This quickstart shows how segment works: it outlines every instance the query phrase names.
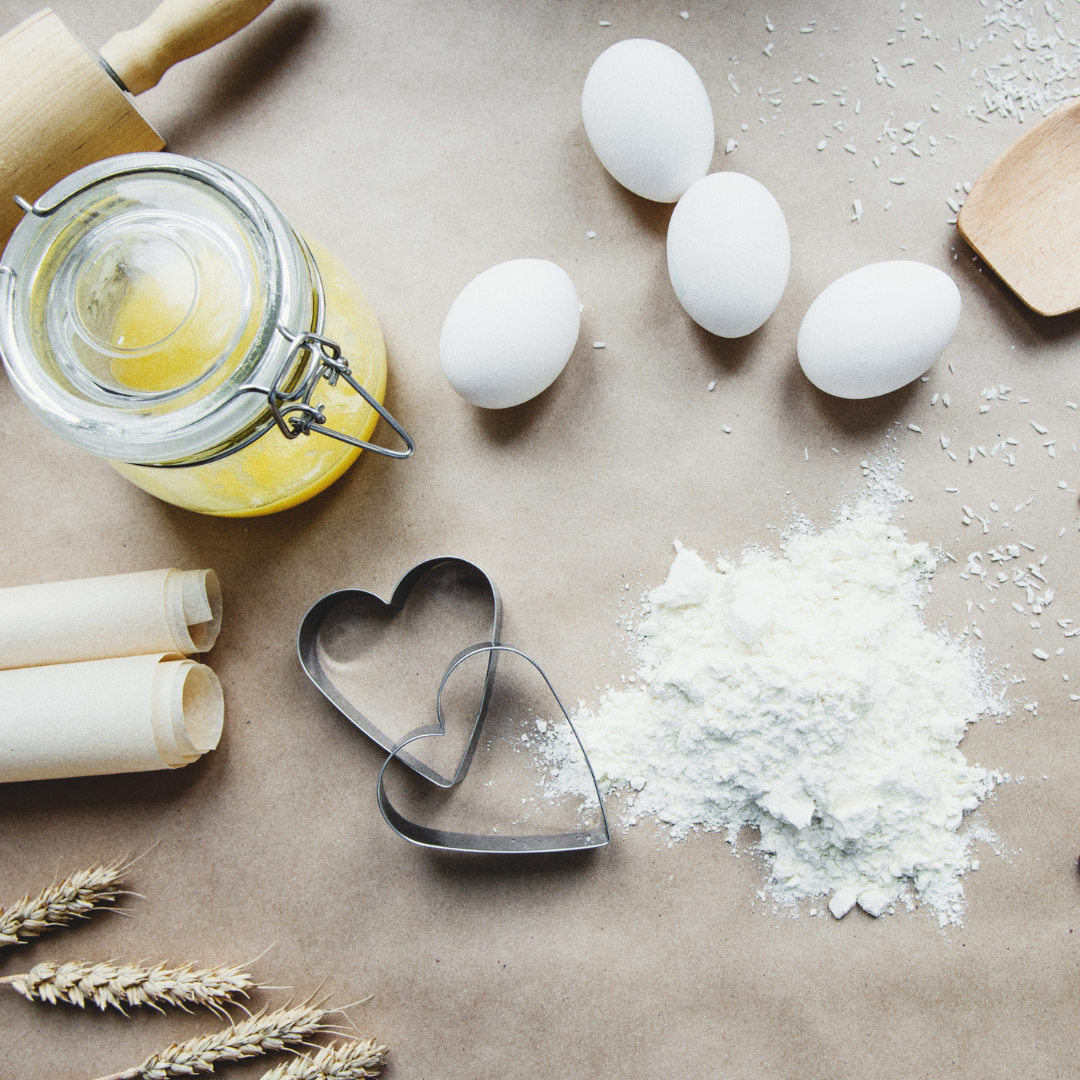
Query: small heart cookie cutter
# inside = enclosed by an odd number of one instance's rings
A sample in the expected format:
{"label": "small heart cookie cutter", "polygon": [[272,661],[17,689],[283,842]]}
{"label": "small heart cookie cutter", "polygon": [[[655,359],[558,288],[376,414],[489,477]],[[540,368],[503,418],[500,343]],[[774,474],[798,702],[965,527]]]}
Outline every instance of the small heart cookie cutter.
{"label": "small heart cookie cutter", "polygon": [[[348,719],[389,754],[380,771],[377,786],[377,802],[385,821],[396,833],[415,845],[444,851],[507,854],[585,850],[606,846],[610,841],[610,832],[598,783],[581,740],[556,691],[540,666],[529,655],[500,641],[502,607],[498,589],[486,573],[470,561],[450,556],[422,561],[401,577],[388,602],[365,589],[340,589],[321,598],[306,612],[299,629],[297,645],[301,666],[318,690]],[[412,822],[393,806],[385,789],[385,774],[394,759],[437,786],[449,789],[464,780],[478,743],[495,682],[498,654],[506,652],[523,658],[539,673],[571,729],[590,775],[600,813],[598,828],[548,834],[480,834],[449,831]],[[323,666],[318,651],[319,631],[327,617],[343,603],[362,598],[400,614],[415,585],[428,573],[440,567],[450,567],[478,575],[488,586],[493,604],[491,639],[464,649],[451,660],[441,680],[435,699],[436,723],[420,725],[395,741],[359,710],[350,699],[339,690]],[[487,652],[488,661],[483,688],[466,749],[453,776],[448,778],[404,750],[408,745],[420,739],[445,735],[443,696],[449,678],[462,663]]]}
{"label": "small heart cookie cutter", "polygon": [[466,574],[476,574],[484,582],[493,606],[490,644],[498,644],[502,619],[502,603],[497,587],[487,574],[473,563],[456,557],[442,557],[425,560],[413,567],[400,579],[388,602],[367,590],[353,588],[334,591],[319,599],[303,617],[298,634],[297,645],[300,662],[309,678],[325,697],[360,730],[391,755],[398,754],[400,760],[412,770],[439,787],[450,789],[464,778],[476,748],[494,683],[496,656],[490,658],[480,702],[466,749],[453,776],[447,777],[409,753],[397,753],[404,744],[422,736],[443,734],[445,730],[435,723],[416,728],[402,738],[395,738],[385,732],[342,693],[322,664],[317,647],[319,631],[327,617],[342,604],[357,600],[366,600],[397,613],[402,612],[412,590],[425,575],[440,567],[456,568]]}

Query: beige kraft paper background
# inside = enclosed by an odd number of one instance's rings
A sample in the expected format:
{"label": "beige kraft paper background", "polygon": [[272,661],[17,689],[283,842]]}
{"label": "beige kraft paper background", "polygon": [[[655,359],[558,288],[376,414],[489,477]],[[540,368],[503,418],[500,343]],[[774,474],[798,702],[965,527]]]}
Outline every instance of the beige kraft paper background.
{"label": "beige kraft paper background", "polygon": [[[1062,637],[1053,620],[1080,617],[1077,464],[1080,319],[1033,317],[959,242],[945,199],[1031,125],[964,114],[982,94],[970,72],[1013,47],[1008,41],[970,51],[995,0],[786,3],[661,0],[278,0],[247,32],[172,72],[139,103],[174,151],[219,161],[255,181],[301,230],[329,244],[358,278],[380,318],[390,354],[388,404],[419,446],[407,463],[366,456],[323,495],[289,512],[251,521],[208,519],[159,503],[43,429],[0,378],[0,586],[176,566],[215,568],[224,587],[224,629],[208,660],[225,687],[226,727],[219,749],[178,772],[17,784],[0,787],[0,905],[96,859],[148,851],[130,873],[129,920],[110,915],[0,954],[0,975],[52,958],[244,962],[273,946],[253,970],[262,981],[351,1003],[357,1028],[392,1047],[388,1080],[665,1077],[755,1080],[1073,1075],[1080,992],[1080,731],[1063,673],[1080,687],[1079,643]],[[982,869],[967,876],[965,925],[942,931],[928,911],[886,917],[794,918],[758,898],[764,869],[713,833],[674,846],[647,820],[592,855],[508,859],[439,857],[404,843],[382,823],[373,794],[382,755],[320,698],[298,667],[294,636],[307,606],[332,589],[357,586],[386,594],[415,561],[448,553],[477,561],[499,585],[506,607],[504,637],[540,661],[567,703],[597,700],[597,689],[632,670],[619,618],[667,573],[674,537],[706,555],[772,543],[795,512],[823,526],[889,446],[905,464],[901,479],[915,498],[899,509],[908,536],[951,551],[924,617],[959,633],[982,586],[958,577],[969,551],[1008,541],[1034,545],[1058,594],[1040,636],[1002,600],[981,619],[988,661],[1028,680],[1009,687],[1012,717],[975,724],[961,745],[967,759],[1026,779],[1000,787],[976,816],[1001,842],[977,845]],[[668,283],[663,242],[670,211],[619,189],[592,155],[579,118],[581,83],[605,46],[632,36],[656,37],[681,51],[701,73],[717,118],[715,169],[743,170],[768,186],[785,210],[792,238],[792,275],[775,315],[749,339],[723,342],[691,324]],[[953,274],[963,297],[961,328],[928,380],[858,405],[826,398],[803,379],[793,349],[800,319],[817,293],[844,272],[891,257],[920,259]],[[455,397],[438,370],[438,332],[454,296],[482,269],[524,255],[552,259],[571,274],[585,307],[579,344],[562,377],[533,403],[484,414]],[[218,1027],[211,1015],[105,1015],[31,1003],[0,993],[0,1077],[34,1080],[96,1077],[134,1064],[171,1041]],[[56,0],[56,11],[90,49],[148,14],[150,0]],[[905,149],[874,169],[883,125],[922,121],[919,159]],[[1016,505],[1035,500],[990,537],[962,525],[960,506]],[[966,452],[1015,436],[1016,467]],[[3,29],[36,10],[37,0],[0,0]],[[1056,0],[1066,38],[1080,33],[1080,3]],[[982,388],[1012,385],[1011,401],[980,414]],[[247,1080],[269,1067],[258,1061],[217,1071]],[[1059,452],[1051,460],[1029,421],[1047,426]],[[874,82],[875,55],[897,86]],[[1031,649],[1067,650],[1041,664]],[[1053,34],[1040,2],[1030,17]]]}

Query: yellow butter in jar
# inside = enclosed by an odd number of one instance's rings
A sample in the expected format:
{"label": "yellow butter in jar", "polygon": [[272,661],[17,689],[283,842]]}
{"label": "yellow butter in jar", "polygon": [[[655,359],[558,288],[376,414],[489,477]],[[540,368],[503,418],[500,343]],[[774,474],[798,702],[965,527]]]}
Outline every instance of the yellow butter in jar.
{"label": "yellow butter in jar", "polygon": [[[97,163],[70,176],[36,202],[11,238],[0,265],[0,350],[18,393],[53,431],[111,462],[130,481],[170,503],[218,516],[254,516],[289,508],[320,492],[349,468],[364,447],[395,458],[411,455],[413,442],[381,405],[386,385],[386,351],[375,314],[345,267],[323,246],[299,238],[275,206],[249,182],[221,166],[173,155],[137,154]],[[405,450],[392,450],[369,442],[380,416],[402,437]]]}
{"label": "yellow butter in jar", "polygon": [[[297,505],[323,490],[344,473],[362,451],[357,447],[332,439],[314,436],[290,441],[274,427],[254,443],[217,461],[183,469],[157,469],[113,461],[113,467],[135,484],[162,499],[200,512],[224,516],[250,516],[275,512]],[[323,282],[326,305],[325,335],[339,343],[356,379],[378,400],[383,401],[386,384],[386,353],[381,331],[368,301],[340,261],[328,250],[309,238],[306,243],[317,263]],[[323,385],[320,400],[324,403],[327,423],[336,429],[352,433],[360,440],[370,439],[379,415],[343,381],[334,386]],[[166,351],[164,369],[194,364],[187,351]],[[162,369],[125,372],[125,382],[139,381],[147,375],[158,378]],[[122,313],[121,326],[130,318],[141,326],[141,312],[136,308]]]}

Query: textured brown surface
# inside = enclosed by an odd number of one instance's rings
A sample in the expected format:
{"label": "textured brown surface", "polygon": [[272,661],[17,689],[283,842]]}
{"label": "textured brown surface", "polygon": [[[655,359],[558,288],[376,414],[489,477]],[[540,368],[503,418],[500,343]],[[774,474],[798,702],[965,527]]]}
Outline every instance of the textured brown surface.
{"label": "textured brown surface", "polygon": [[[245,33],[170,73],[140,103],[174,150],[221,161],[256,181],[302,230],[328,242],[353,270],[379,315],[390,350],[389,404],[418,441],[413,461],[365,459],[309,505],[252,522],[207,520],[159,503],[44,431],[0,380],[0,545],[3,585],[174,565],[217,569],[226,595],[223,634],[208,658],[225,687],[228,720],[220,750],[180,772],[10,786],[0,791],[0,896],[14,898],[62,870],[157,844],[132,871],[132,920],[106,916],[0,958],[0,975],[52,958],[241,962],[276,942],[255,973],[306,993],[324,981],[340,1002],[374,995],[351,1012],[360,1028],[392,1048],[391,1080],[666,1076],[687,1078],[1060,1077],[1075,1072],[1080,895],[1075,863],[1080,836],[1079,714],[1063,681],[1078,648],[1051,625],[1040,639],[1003,599],[981,619],[988,656],[1028,676],[1014,691],[1040,708],[974,726],[962,745],[969,759],[1028,779],[1003,788],[979,814],[1011,852],[1006,860],[980,844],[981,870],[968,878],[966,927],[942,933],[928,913],[882,918],[784,918],[758,899],[762,868],[711,834],[672,847],[646,822],[590,857],[507,860],[442,859],[403,844],[379,819],[372,794],[381,756],[320,700],[298,667],[293,637],[306,606],[328,590],[357,584],[385,595],[408,565],[438,553],[462,554],[490,572],[506,600],[505,638],[535,655],[571,704],[627,670],[618,602],[663,579],[676,537],[705,553],[773,542],[791,507],[822,524],[895,432],[913,499],[902,511],[909,534],[964,556],[985,541],[1026,540],[1047,553],[1058,598],[1047,616],[1080,618],[1077,501],[1076,464],[1079,320],[1036,318],[958,242],[944,198],[981,171],[1023,128],[966,117],[972,64],[951,46],[980,34],[984,10],[975,0],[926,6],[925,23],[941,39],[888,46],[898,9],[790,3],[773,8],[775,55],[765,58],[764,7],[722,3],[568,0],[451,3],[278,1]],[[686,319],[667,282],[663,237],[670,211],[622,192],[595,161],[580,124],[579,91],[591,61],[611,41],[654,36],[680,49],[700,71],[717,114],[717,168],[739,168],[767,184],[785,209],[792,237],[792,277],[776,314],[749,340],[711,339]],[[811,300],[834,278],[870,261],[919,258],[954,274],[965,305],[958,334],[929,380],[867,404],[836,402],[812,390],[796,365],[795,332]],[[551,258],[571,273],[585,306],[580,343],[561,379],[535,402],[504,413],[479,413],[453,395],[437,367],[438,330],[455,295],[481,269],[521,255]],[[216,1024],[210,1017],[100,1016],[35,1004],[0,995],[0,1077],[39,1080],[100,1076]],[[89,47],[145,15],[149,2],[67,2],[57,10]],[[868,160],[891,109],[894,124],[925,118],[943,146],[934,159],[902,153],[876,171]],[[952,566],[941,573],[925,618],[960,631],[981,592]],[[960,525],[960,505],[1017,504],[1036,494],[1009,531],[985,538]],[[966,453],[1012,434],[1019,439],[1016,468]],[[979,413],[981,388],[1001,383],[1032,399]],[[34,3],[1,0],[2,26],[31,14]],[[1028,419],[1050,427],[1060,453],[1049,460]],[[849,128],[820,154],[814,147],[842,114]],[[875,85],[872,56],[880,56],[898,87]],[[1065,657],[1039,664],[1034,645],[1068,646]],[[811,107],[846,84],[848,105]],[[256,1078],[264,1066],[248,1063],[220,1075]],[[866,207],[861,225],[849,222],[854,197]],[[778,122],[765,98],[783,87]],[[937,439],[944,432],[961,460],[951,462]],[[822,81],[792,85],[795,67]]]}

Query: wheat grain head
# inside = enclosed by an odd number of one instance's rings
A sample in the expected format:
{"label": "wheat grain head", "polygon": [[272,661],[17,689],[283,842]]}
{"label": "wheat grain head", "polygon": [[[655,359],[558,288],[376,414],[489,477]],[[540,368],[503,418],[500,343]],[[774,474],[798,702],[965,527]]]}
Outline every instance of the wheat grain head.
{"label": "wheat grain head", "polygon": [[263,1010],[224,1029],[176,1044],[159,1054],[152,1055],[140,1065],[100,1079],[105,1080],[168,1080],[173,1077],[213,1072],[216,1063],[236,1061],[263,1054],[279,1051],[302,1042],[311,1036],[330,1029],[325,1020],[331,1011],[309,1003],[270,1012]]}
{"label": "wheat grain head", "polygon": [[377,1077],[381,1066],[387,1063],[387,1047],[377,1047],[374,1039],[364,1039],[354,1042],[340,1042],[310,1054],[297,1057],[262,1074],[262,1080],[360,1080],[364,1077]]}
{"label": "wheat grain head", "polygon": [[28,895],[8,909],[0,909],[0,947],[19,943],[68,924],[76,919],[85,918],[94,910],[112,904],[123,893],[118,884],[124,867],[119,863],[96,865],[66,877],[58,883],[48,887],[35,897]]}
{"label": "wheat grain head", "polygon": [[331,1045],[278,1066],[265,1073],[260,1080],[360,1080],[378,1075],[379,1069],[385,1062],[387,1047],[376,1046],[373,1040],[360,1040]]}
{"label": "wheat grain head", "polygon": [[239,966],[220,966],[198,969],[189,964],[174,968],[159,964],[149,968],[134,964],[68,962],[64,963],[45,962],[35,966],[30,972],[0,979],[28,999],[53,1003],[66,1002],[83,1008],[88,1001],[102,1010],[112,1007],[124,1012],[125,1008],[148,1005],[161,1011],[162,1004],[185,1008],[190,1005],[203,1005],[218,1012],[257,985]]}

